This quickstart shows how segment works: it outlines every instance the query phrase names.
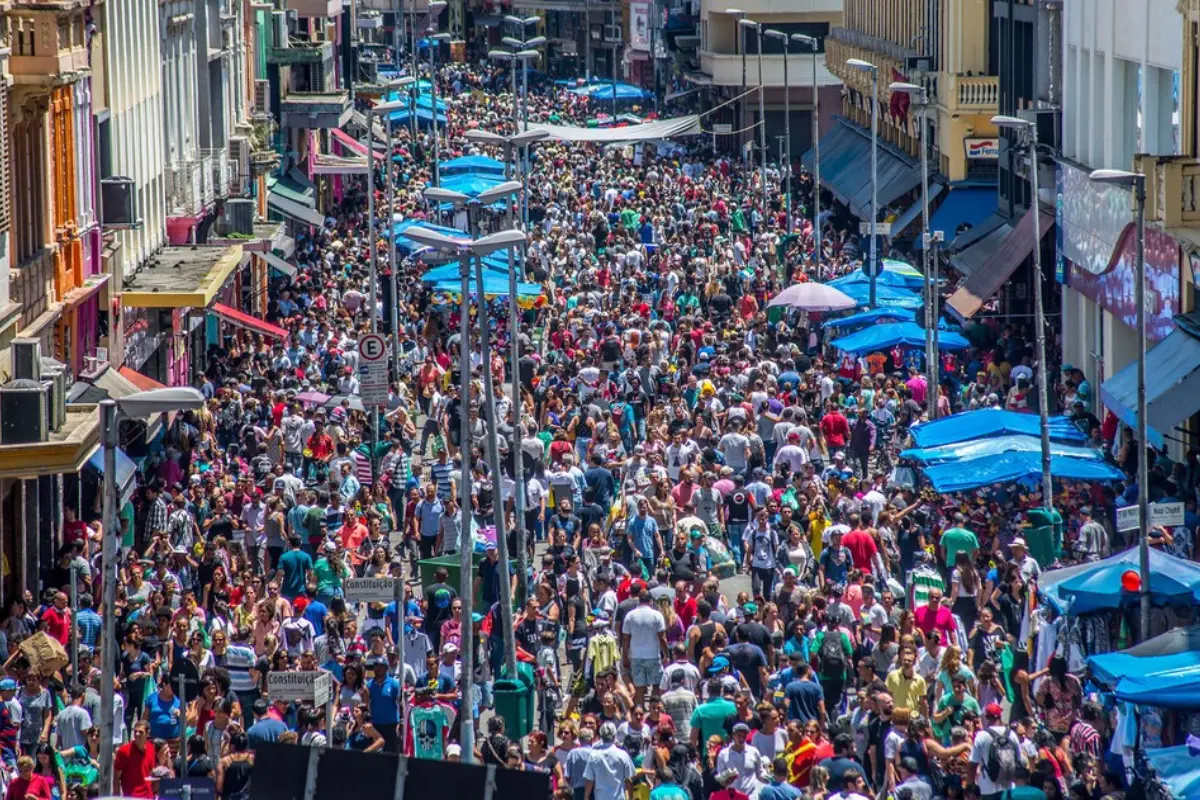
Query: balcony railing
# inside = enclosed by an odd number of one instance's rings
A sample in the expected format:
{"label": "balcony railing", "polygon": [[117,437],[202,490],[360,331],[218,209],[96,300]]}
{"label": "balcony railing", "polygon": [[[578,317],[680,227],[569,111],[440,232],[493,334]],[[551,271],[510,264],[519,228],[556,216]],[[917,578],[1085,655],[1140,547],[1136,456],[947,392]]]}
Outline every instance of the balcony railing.
{"label": "balcony railing", "polygon": [[999,78],[995,76],[963,76],[946,73],[941,83],[942,94],[938,97],[939,103],[951,111],[973,111],[981,113],[998,111],[999,91]]}
{"label": "balcony railing", "polygon": [[229,176],[230,164],[227,148],[204,150],[201,152],[211,164],[210,173],[215,198],[224,198],[228,196],[229,190]]}
{"label": "balcony railing", "polygon": [[1146,175],[1146,219],[1168,230],[1200,228],[1200,160],[1187,156],[1171,156],[1137,155],[1134,159],[1134,170]]}
{"label": "balcony railing", "polygon": [[826,40],[826,50],[830,48],[831,40],[844,43],[860,50],[883,55],[892,60],[903,64],[907,57],[919,55],[915,50],[878,37],[873,36],[857,31],[841,27],[832,28]]}
{"label": "balcony railing", "polygon": [[202,188],[202,165],[200,159],[188,159],[182,161],[172,162],[167,168],[167,186],[168,216],[197,216],[202,212],[204,205]]}

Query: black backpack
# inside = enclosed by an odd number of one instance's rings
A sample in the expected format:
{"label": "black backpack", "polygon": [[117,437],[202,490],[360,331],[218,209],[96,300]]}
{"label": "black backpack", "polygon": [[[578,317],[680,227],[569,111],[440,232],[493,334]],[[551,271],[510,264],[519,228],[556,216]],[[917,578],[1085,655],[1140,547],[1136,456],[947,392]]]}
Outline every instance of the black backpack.
{"label": "black backpack", "polygon": [[993,729],[987,729],[991,742],[985,766],[985,771],[989,779],[994,783],[1006,786],[1012,782],[1017,766],[1020,762],[1018,747],[1009,735],[1007,729],[999,736]]}
{"label": "black backpack", "polygon": [[843,647],[841,632],[836,630],[827,630],[824,634],[821,646],[818,652],[818,662],[822,673],[826,675],[844,675],[846,670],[846,656]]}

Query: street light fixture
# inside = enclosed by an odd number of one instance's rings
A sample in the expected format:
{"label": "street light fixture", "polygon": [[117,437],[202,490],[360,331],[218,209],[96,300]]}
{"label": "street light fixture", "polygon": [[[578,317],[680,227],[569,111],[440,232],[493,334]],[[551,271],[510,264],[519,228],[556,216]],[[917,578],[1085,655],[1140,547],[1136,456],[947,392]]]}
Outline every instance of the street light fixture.
{"label": "street light fixture", "polygon": [[[386,123],[386,153],[384,161],[385,184],[388,209],[386,217],[386,228],[388,233],[390,285],[391,296],[390,313],[390,321],[392,336],[394,341],[392,355],[394,365],[400,354],[400,339],[398,319],[398,297],[397,258],[394,231],[394,181],[392,177],[393,130],[392,113],[409,109],[411,102],[411,93],[408,101],[397,100],[381,103],[374,107],[375,112],[385,115]],[[406,76],[390,83],[388,88],[401,89],[415,85],[416,77]],[[373,148],[368,153],[368,170],[372,170]]]}
{"label": "street light fixture", "polygon": [[[877,257],[877,220],[878,216],[877,199],[877,154],[878,106],[878,83],[879,71],[877,66],[860,59],[847,59],[846,64],[852,68],[870,73],[872,90],[871,129],[871,209],[870,232],[871,239],[870,250],[869,287],[869,306],[873,309],[876,305],[877,272],[881,269]],[[936,391],[935,387],[930,387],[930,391]]]}
{"label": "street light fixture", "polygon": [[1139,447],[1137,476],[1139,519],[1140,626],[1140,638],[1143,642],[1149,637],[1151,600],[1148,531],[1148,460],[1146,456],[1148,439],[1146,372],[1145,229],[1146,178],[1144,174],[1114,169],[1100,169],[1091,172],[1089,178],[1094,182],[1133,188],[1136,208],[1136,293],[1138,329],[1137,404],[1137,438]]}
{"label": "street light fixture", "polygon": [[738,22],[739,26],[746,28],[752,28],[756,31],[757,41],[757,53],[759,94],[759,119],[758,123],[760,146],[760,178],[762,186],[763,212],[764,219],[768,212],[768,198],[767,179],[765,167],[767,154],[765,129],[766,125],[764,100],[765,90],[763,78],[762,47],[763,28],[761,23],[742,17]]}
{"label": "street light fixture", "polygon": [[820,213],[820,201],[819,96],[817,77],[817,55],[820,43],[816,37],[797,33],[791,35],[791,39],[807,46],[811,49],[812,61],[812,135],[814,158],[813,197],[814,264],[816,268],[816,274],[820,276],[820,265],[822,253],[822,235],[819,221]]}
{"label": "street light fixture", "polygon": [[101,575],[103,599],[101,682],[100,739],[100,790],[103,795],[113,794],[114,720],[114,684],[117,648],[116,619],[117,571],[121,562],[118,511],[116,452],[119,446],[119,422],[122,417],[136,419],[163,413],[202,408],[207,401],[197,389],[188,387],[170,387],[134,393],[116,400],[109,399],[99,402],[100,437],[103,449],[104,469],[102,488],[103,532]]}
{"label": "street light fixture", "polygon": [[991,118],[991,122],[999,127],[1016,132],[1019,145],[1028,151],[1032,194],[1031,207],[1033,230],[1035,329],[1036,356],[1038,365],[1038,399],[1041,433],[1042,493],[1047,508],[1052,508],[1053,494],[1049,429],[1047,374],[1048,364],[1046,360],[1044,303],[1042,281],[1040,216],[1038,210],[1039,199],[1037,151],[1034,123],[1016,116],[998,115]]}
{"label": "street light fixture", "polygon": [[793,229],[792,211],[791,152],[790,109],[790,88],[788,64],[790,41],[787,34],[774,29],[769,29],[763,32],[764,36],[780,40],[783,46],[783,73],[785,93],[785,131],[786,151],[780,154],[781,159],[785,161],[785,206],[787,230],[790,235]]}
{"label": "street light fixture", "polygon": [[[737,127],[743,130],[746,126],[746,101],[745,97],[747,85],[747,72],[746,53],[740,28],[735,27],[736,38],[735,42],[741,57],[741,81],[739,105],[740,111],[740,123]],[[739,8],[726,8],[724,13],[738,16],[740,21],[745,19],[747,12]]]}

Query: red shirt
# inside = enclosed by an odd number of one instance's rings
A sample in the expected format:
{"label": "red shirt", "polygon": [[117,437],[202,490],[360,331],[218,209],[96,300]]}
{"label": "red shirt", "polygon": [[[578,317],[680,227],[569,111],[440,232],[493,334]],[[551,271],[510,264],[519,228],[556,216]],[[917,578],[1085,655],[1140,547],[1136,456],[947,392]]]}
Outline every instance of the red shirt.
{"label": "red shirt", "polygon": [[845,447],[850,432],[848,422],[844,416],[839,412],[834,411],[823,416],[820,422],[820,428],[828,446],[832,448],[840,448]]}
{"label": "red shirt", "polygon": [[7,790],[7,797],[17,800],[24,800],[29,794],[45,800],[52,800],[50,784],[44,776],[35,773],[27,780],[19,776],[11,781]]}
{"label": "red shirt", "polygon": [[81,520],[75,520],[71,522],[64,522],[62,535],[64,544],[73,544],[78,541],[86,541],[88,533],[88,526]]}
{"label": "red shirt", "polygon": [[953,617],[950,609],[943,605],[939,605],[935,614],[931,606],[926,605],[915,610],[913,615],[915,624],[924,634],[928,635],[936,629],[943,634],[942,642],[950,641],[947,637],[954,631]]}
{"label": "red shirt", "polygon": [[120,775],[120,793],[125,797],[155,798],[156,792],[148,780],[156,762],[155,748],[152,742],[147,742],[144,749],[138,749],[134,742],[129,742],[118,748],[114,756],[114,771]]}
{"label": "red shirt", "polygon": [[842,544],[849,550],[855,567],[869,576],[872,572],[873,557],[879,552],[877,546],[870,534],[862,530],[854,530],[844,535]]}
{"label": "red shirt", "polygon": [[45,609],[41,617],[49,622],[48,633],[61,644],[67,645],[70,638],[71,618],[71,610],[67,607],[60,611],[52,605]]}

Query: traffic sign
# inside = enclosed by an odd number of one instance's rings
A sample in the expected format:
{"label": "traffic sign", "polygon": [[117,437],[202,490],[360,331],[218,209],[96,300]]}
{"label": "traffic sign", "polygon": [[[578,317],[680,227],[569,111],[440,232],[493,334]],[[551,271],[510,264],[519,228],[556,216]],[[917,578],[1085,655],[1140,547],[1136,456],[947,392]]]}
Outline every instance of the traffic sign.
{"label": "traffic sign", "polygon": [[363,578],[349,578],[344,581],[343,588],[345,599],[352,602],[390,602],[395,599],[395,590],[396,582],[394,578],[388,577],[377,578],[371,577]]}
{"label": "traffic sign", "polygon": [[[885,222],[876,222],[875,227],[877,235],[884,236],[891,236],[891,223]],[[871,222],[860,222],[860,235],[867,236],[871,235]]]}
{"label": "traffic sign", "polygon": [[[1149,527],[1176,527],[1184,524],[1184,504],[1179,501],[1169,503],[1154,503],[1149,505]],[[1138,529],[1140,517],[1138,505],[1117,508],[1117,529],[1120,533]]]}
{"label": "traffic sign", "polygon": [[273,699],[291,702],[309,702],[316,706],[323,706],[330,700],[332,692],[331,674],[323,670],[316,671],[271,671],[268,676],[268,694]]}
{"label": "traffic sign", "polygon": [[732,134],[732,123],[714,123],[713,128],[713,135],[727,135]]}
{"label": "traffic sign", "polygon": [[386,343],[383,337],[377,334],[367,334],[361,338],[358,346],[360,358],[364,361],[369,362],[380,361],[384,359],[386,355]]}

